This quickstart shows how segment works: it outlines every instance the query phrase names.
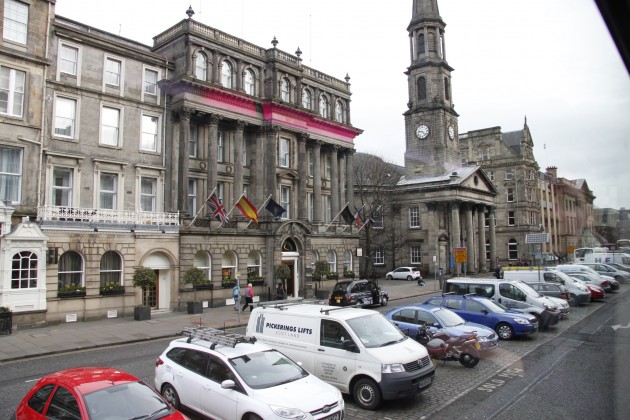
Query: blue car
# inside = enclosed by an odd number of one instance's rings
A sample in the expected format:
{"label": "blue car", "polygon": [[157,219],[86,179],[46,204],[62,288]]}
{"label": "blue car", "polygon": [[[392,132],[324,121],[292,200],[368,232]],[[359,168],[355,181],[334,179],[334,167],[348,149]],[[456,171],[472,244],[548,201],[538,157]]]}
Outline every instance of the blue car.
{"label": "blue car", "polygon": [[481,351],[491,350],[498,346],[498,339],[497,335],[493,330],[482,325],[467,322],[454,312],[444,308],[434,307],[430,307],[419,305],[412,305],[395,308],[389,311],[383,315],[407,335],[411,337],[415,337],[420,326],[425,326],[429,332],[433,333],[439,330],[444,330],[452,337],[458,337],[463,334],[468,334],[474,331],[477,335]]}
{"label": "blue car", "polygon": [[515,310],[509,310],[504,306],[487,298],[478,296],[466,295],[451,295],[447,294],[440,297],[432,297],[422,304],[428,308],[432,308],[436,307],[447,308],[454,312],[467,321],[483,325],[492,329],[497,333],[500,339],[509,340],[517,336],[522,336],[534,334],[538,329],[538,323],[536,319],[533,315]]}

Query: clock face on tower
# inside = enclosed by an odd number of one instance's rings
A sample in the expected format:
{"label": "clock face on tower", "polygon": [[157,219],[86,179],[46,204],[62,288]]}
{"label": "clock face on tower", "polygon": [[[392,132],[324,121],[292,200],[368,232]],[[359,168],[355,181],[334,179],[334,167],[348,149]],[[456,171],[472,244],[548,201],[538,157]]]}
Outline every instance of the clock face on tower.
{"label": "clock face on tower", "polygon": [[453,140],[455,136],[455,128],[453,124],[450,124],[448,127],[448,135],[451,140]]}
{"label": "clock face on tower", "polygon": [[418,139],[426,139],[429,135],[430,131],[428,126],[424,124],[420,124],[416,129],[416,135]]}

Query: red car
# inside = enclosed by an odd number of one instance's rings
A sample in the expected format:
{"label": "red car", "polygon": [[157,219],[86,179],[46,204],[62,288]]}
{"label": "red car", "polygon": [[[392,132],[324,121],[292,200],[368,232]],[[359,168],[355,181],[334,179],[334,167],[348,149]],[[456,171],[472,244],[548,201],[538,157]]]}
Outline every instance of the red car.
{"label": "red car", "polygon": [[589,290],[591,294],[591,300],[595,300],[604,299],[605,295],[605,292],[601,287],[587,283],[583,283]]}
{"label": "red car", "polygon": [[109,367],[84,367],[65,370],[50,374],[41,378],[18,405],[16,413],[16,420],[32,420],[59,419],[80,420],[119,419],[157,419],[190,420],[185,416],[173,408],[152,388],[131,374]]}

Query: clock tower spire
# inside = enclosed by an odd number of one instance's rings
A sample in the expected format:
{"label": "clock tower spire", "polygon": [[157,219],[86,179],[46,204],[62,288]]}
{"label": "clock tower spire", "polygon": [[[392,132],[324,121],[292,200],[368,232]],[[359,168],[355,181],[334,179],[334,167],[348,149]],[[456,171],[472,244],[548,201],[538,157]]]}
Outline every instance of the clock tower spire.
{"label": "clock tower spire", "polygon": [[410,65],[405,73],[408,78],[408,110],[404,113],[406,142],[405,163],[405,173],[407,177],[440,175],[460,165],[457,120],[458,115],[454,110],[451,87],[451,74],[453,70],[446,61],[445,24],[439,14],[437,0],[413,0],[412,19],[407,29],[410,42]]}

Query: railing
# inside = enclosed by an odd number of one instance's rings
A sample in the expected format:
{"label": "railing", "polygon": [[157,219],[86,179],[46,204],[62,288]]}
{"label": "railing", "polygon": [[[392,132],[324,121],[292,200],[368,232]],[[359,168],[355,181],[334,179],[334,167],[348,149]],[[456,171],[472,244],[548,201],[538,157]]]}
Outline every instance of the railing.
{"label": "railing", "polygon": [[40,206],[38,209],[37,221],[42,221],[83,222],[103,224],[109,223],[113,224],[160,225],[179,226],[179,212],[175,213],[122,210],[66,207],[58,206]]}

